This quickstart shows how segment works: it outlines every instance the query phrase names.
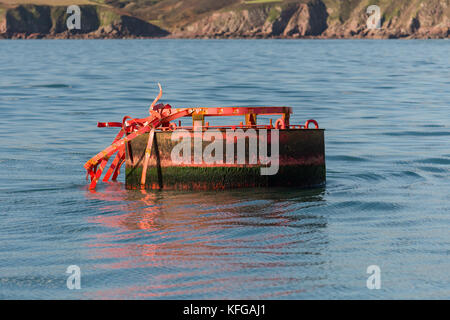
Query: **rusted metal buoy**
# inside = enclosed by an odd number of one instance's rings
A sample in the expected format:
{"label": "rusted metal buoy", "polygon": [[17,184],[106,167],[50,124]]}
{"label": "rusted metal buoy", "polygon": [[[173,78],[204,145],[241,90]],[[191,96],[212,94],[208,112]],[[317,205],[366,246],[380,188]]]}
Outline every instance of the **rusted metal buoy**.
{"label": "rusted metal buoy", "polygon": [[[121,128],[112,145],[88,161],[85,166],[91,179],[90,189],[94,189],[110,157],[117,153],[103,180],[116,179],[122,164],[126,162],[126,189],[163,189],[204,190],[246,187],[264,187],[281,186],[312,187],[324,184],[326,179],[324,133],[315,120],[309,120],[303,125],[293,125],[289,122],[292,107],[234,107],[212,108],[173,108],[169,105],[156,104],[163,93],[160,87],[160,93],[150,107],[150,117],[136,120],[126,116],[121,123],[98,123],[99,127],[117,127]],[[244,116],[246,122],[233,126],[212,126],[204,119],[221,116]],[[257,125],[257,116],[279,116],[274,125],[271,118],[269,125]],[[192,126],[181,126],[181,120],[178,124],[174,121],[182,117],[192,117]]]}

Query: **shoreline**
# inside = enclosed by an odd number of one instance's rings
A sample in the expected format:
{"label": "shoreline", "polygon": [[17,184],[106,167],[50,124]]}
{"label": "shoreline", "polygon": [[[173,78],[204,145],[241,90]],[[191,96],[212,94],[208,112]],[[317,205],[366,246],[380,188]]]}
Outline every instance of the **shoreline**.
{"label": "shoreline", "polygon": [[183,33],[170,33],[166,35],[158,35],[148,36],[144,35],[99,33],[98,31],[87,33],[73,33],[66,31],[62,33],[50,34],[23,32],[10,32],[0,33],[0,40],[27,40],[52,39],[56,40],[61,39],[85,40],[90,39],[94,40],[129,39],[188,39],[213,40],[353,40],[357,39],[378,40],[423,40],[442,39],[440,40],[450,39],[450,29],[446,33],[442,32],[433,33],[429,31],[425,33],[417,33],[407,34],[390,30],[382,30],[363,30],[359,33],[351,35],[347,34],[338,34],[326,35],[328,34],[299,36],[297,35],[292,36],[280,35],[281,36],[259,34],[255,35],[234,35],[230,34],[226,35],[207,35]]}
{"label": "shoreline", "polygon": [[100,37],[78,36],[63,37],[55,36],[45,36],[30,34],[32,35],[22,34],[17,34],[10,36],[5,36],[0,33],[0,40],[449,40],[450,36],[442,37],[435,37],[431,36],[427,37],[406,36],[398,37],[394,37],[390,36],[386,37],[208,37],[204,36],[192,37],[181,37],[179,36],[175,37],[171,36],[163,37],[147,37],[137,36],[115,37]]}
{"label": "shoreline", "polygon": [[[231,7],[225,10],[216,10],[204,15],[195,16],[192,21],[159,23],[110,6],[91,5],[80,5],[78,14],[68,15],[66,6],[60,5],[46,5],[24,4],[13,7],[0,9],[0,39],[171,39],[446,39],[450,38],[450,24],[444,7],[438,2],[417,8],[413,6],[403,16],[390,11],[378,17],[378,25],[369,23],[367,12],[359,8],[353,8],[345,19],[338,15],[344,13],[332,7],[327,7],[322,0],[312,0],[304,2],[287,2],[282,6],[271,6]],[[413,14],[412,9],[419,11]],[[76,27],[73,21],[78,21]]]}

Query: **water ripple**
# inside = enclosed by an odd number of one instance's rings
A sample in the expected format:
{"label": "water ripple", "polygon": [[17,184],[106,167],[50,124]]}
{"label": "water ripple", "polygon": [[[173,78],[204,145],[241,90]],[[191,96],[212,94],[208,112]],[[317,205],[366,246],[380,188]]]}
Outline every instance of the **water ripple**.
{"label": "water ripple", "polygon": [[[180,40],[110,41],[0,41],[0,50],[9,62],[0,66],[1,149],[0,158],[0,253],[0,298],[33,299],[105,299],[109,298],[158,299],[268,299],[335,299],[448,298],[449,246],[449,139],[448,41],[215,41]],[[322,189],[302,190],[285,188],[232,190],[221,192],[147,192],[125,190],[123,182],[100,184],[95,192],[88,191],[82,164],[113,140],[114,130],[96,128],[96,121],[120,121],[124,115],[144,116],[157,91],[158,81],[165,87],[163,101],[174,106],[289,105],[295,109],[291,121],[297,124],[314,117],[326,131],[327,185]],[[378,264],[383,274],[382,290],[368,290],[365,285],[367,265]],[[81,266],[83,290],[68,290],[66,268],[74,264]]]}

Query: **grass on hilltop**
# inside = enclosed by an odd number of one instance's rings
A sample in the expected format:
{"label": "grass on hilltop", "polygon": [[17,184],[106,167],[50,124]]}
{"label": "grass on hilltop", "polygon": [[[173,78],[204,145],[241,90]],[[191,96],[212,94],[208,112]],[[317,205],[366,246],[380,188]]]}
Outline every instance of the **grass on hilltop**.
{"label": "grass on hilltop", "polygon": [[281,2],[284,0],[251,0],[243,2],[246,4],[255,4],[270,3],[277,2]]}
{"label": "grass on hilltop", "polygon": [[64,6],[76,5],[97,4],[95,1],[85,0],[0,0],[0,6],[11,7],[12,7],[23,4],[49,5],[53,5],[55,6],[59,5]]}

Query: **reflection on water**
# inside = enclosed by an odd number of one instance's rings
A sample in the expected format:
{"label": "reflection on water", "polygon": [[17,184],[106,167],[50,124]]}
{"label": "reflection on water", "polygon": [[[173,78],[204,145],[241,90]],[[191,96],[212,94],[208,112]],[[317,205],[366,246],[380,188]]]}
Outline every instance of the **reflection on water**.
{"label": "reflection on water", "polygon": [[[240,290],[243,297],[282,295],[290,294],[294,282],[303,282],[310,278],[319,279],[324,276],[313,272],[310,268],[317,269],[326,262],[320,255],[327,245],[326,218],[303,210],[315,206],[322,206],[324,189],[302,190],[240,190],[213,192],[139,191],[125,190],[121,183],[111,183],[101,191],[86,191],[86,198],[100,200],[107,204],[99,208],[102,213],[88,219],[90,223],[96,223],[108,228],[108,232],[97,234],[89,245],[93,259],[98,262],[114,258],[115,263],[100,263],[94,268],[117,269],[121,272],[149,272],[146,280],[121,289],[103,290],[92,293],[92,297],[99,298],[184,296],[194,295],[206,298],[219,297],[225,293]],[[289,286],[290,290],[278,290],[264,293],[263,287]]]}
{"label": "reflection on water", "polygon": [[[0,41],[0,54],[8,58],[8,63],[0,64],[0,121],[1,129],[0,178],[0,298],[31,299],[132,298],[313,298],[328,299],[351,298],[449,298],[450,184],[449,41],[329,41],[251,40],[209,41],[197,40],[41,41]],[[83,165],[91,156],[111,143],[115,130],[96,128],[96,121],[118,121],[125,115],[144,117],[158,81],[165,87],[163,102],[176,106],[289,105],[293,107],[291,123],[300,124],[313,117],[326,132],[327,188],[314,190],[252,189],[216,192],[154,192],[126,191],[122,184],[100,184],[96,193],[87,190]],[[366,269],[372,264],[381,266],[382,290],[368,290]],[[74,264],[80,266],[82,291],[68,290],[66,268]]]}

